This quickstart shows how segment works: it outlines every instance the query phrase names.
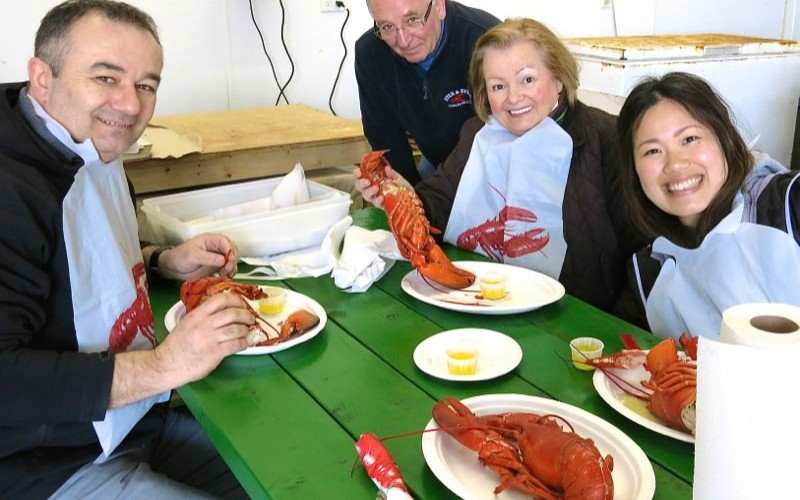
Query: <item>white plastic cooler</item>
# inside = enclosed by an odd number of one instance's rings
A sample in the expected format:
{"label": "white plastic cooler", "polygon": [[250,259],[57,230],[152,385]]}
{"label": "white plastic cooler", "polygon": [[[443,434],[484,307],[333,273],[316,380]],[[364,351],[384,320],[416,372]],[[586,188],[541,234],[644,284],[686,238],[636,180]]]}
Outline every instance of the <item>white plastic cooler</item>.
{"label": "white plastic cooler", "polygon": [[697,34],[693,35],[668,35],[595,38],[576,38],[564,40],[581,65],[579,97],[588,104],[597,106],[616,114],[628,93],[644,76],[661,74],[672,71],[681,71],[695,74],[708,80],[723,96],[734,111],[742,133],[748,142],[754,141],[754,148],[765,152],[788,167],[791,156],[800,88],[800,43],[796,41],[768,39],[722,34]]}

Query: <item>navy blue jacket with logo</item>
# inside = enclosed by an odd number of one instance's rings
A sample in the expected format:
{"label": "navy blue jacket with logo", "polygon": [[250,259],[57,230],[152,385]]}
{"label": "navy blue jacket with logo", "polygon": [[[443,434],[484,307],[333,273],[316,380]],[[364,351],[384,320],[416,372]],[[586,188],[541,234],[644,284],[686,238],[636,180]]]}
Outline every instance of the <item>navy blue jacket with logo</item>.
{"label": "navy blue jacket with logo", "polygon": [[358,39],[355,46],[355,68],[364,133],[373,150],[390,149],[387,158],[394,168],[412,184],[420,180],[408,141],[408,134],[412,137],[423,155],[436,166],[444,161],[457,143],[462,124],[468,119],[475,116],[468,75],[470,57],[477,39],[490,28],[499,23],[499,19],[484,11],[464,6],[448,0],[446,4],[446,29],[437,54],[427,74],[416,64],[409,63],[369,30]]}

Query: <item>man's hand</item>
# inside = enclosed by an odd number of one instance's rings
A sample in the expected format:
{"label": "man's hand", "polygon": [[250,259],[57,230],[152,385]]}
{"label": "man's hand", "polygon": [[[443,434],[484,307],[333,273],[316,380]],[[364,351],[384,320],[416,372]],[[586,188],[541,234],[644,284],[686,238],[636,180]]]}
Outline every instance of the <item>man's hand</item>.
{"label": "man's hand", "polygon": [[256,320],[241,298],[232,294],[222,293],[214,295],[184,317],[155,349],[130,351],[116,354],[109,408],[119,407],[203,378],[216,368],[224,358],[248,347],[246,340],[249,328]]}
{"label": "man's hand", "polygon": [[228,238],[220,234],[210,233],[202,233],[174,248],[164,251],[159,258],[159,272],[166,278],[184,281],[204,277],[216,273],[223,276],[232,276],[236,273],[239,256],[238,250]]}
{"label": "man's hand", "polygon": [[155,350],[157,358],[172,370],[183,374],[185,380],[180,381],[181,384],[203,378],[215,368],[226,357],[249,347],[246,340],[249,326],[256,322],[251,310],[247,308],[242,298],[230,293],[220,293],[211,297],[181,319],[165,339]]}

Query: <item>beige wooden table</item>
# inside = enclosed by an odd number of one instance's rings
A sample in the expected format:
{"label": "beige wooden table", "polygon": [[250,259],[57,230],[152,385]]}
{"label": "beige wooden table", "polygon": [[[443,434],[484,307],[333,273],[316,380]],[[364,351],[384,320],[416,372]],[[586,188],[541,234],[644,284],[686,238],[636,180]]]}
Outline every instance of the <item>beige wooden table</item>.
{"label": "beige wooden table", "polygon": [[222,183],[254,179],[285,174],[299,161],[306,171],[359,163],[363,154],[369,151],[369,146],[364,136],[360,120],[349,120],[303,105],[278,106],[154,117],[150,124],[167,128],[179,134],[200,137],[202,142],[202,152],[189,154],[178,158],[125,159],[125,169],[138,194],[143,194],[169,190],[186,189]]}

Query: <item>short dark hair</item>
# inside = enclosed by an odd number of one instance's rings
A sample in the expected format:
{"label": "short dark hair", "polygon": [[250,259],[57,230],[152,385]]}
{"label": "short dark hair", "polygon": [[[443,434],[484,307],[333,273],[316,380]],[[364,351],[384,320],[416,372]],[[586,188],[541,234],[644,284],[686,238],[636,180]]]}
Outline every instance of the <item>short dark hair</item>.
{"label": "short dark hair", "polygon": [[[634,225],[650,239],[663,235],[675,243],[691,248],[697,247],[708,233],[730,212],[735,195],[742,186],[754,163],[754,159],[737,128],[729,106],[710,84],[698,76],[681,72],[672,72],[659,77],[647,77],[634,87],[626,99],[617,119],[617,127],[620,144],[620,187]],[[653,106],[666,98],[681,106],[693,117],[711,130],[718,140],[727,164],[727,176],[720,190],[700,217],[694,230],[684,226],[676,216],[664,212],[648,199],[643,190],[635,168],[634,151],[634,136],[644,114]]]}
{"label": "short dark hair", "polygon": [[150,15],[126,3],[112,0],[68,0],[54,7],[44,16],[36,33],[34,48],[34,55],[47,63],[56,77],[60,74],[65,57],[71,47],[67,39],[74,24],[88,14],[97,13],[111,21],[136,27],[150,33],[160,47],[161,45],[156,24]]}
{"label": "short dark hair", "polygon": [[557,80],[561,82],[570,105],[575,103],[579,81],[579,73],[577,61],[562,41],[545,25],[532,19],[524,18],[510,18],[486,31],[477,41],[471,56],[469,75],[473,94],[474,108],[477,116],[486,122],[491,114],[483,69],[483,64],[487,50],[507,48],[517,43],[524,42],[533,44],[539,52],[545,65]]}

